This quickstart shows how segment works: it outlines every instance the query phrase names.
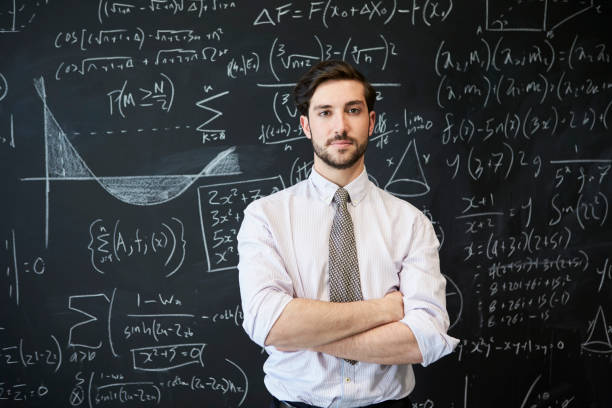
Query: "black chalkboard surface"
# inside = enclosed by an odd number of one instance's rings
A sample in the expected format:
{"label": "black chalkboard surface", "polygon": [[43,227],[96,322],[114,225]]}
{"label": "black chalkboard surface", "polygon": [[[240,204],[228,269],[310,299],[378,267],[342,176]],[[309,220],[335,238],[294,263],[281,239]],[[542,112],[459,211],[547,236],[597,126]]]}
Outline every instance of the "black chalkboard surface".
{"label": "black chalkboard surface", "polygon": [[323,59],[346,59],[364,73],[377,89],[377,124],[366,155],[367,170],[375,184],[417,206],[432,220],[441,241],[441,268],[448,280],[447,301],[452,323],[449,333],[462,340],[455,352],[428,368],[416,367],[415,407],[546,407],[612,407],[612,233],[609,208],[612,197],[612,46],[609,27],[612,10],[606,1],[433,0],[315,1],[136,0],[117,1],[3,0],[0,4],[0,364],[0,407],[263,407],[266,401],[262,368],[265,354],[244,335],[237,279],[236,235],[247,203],[307,178],[312,161],[311,147],[299,129],[297,112],[289,96],[294,82],[309,66]]}

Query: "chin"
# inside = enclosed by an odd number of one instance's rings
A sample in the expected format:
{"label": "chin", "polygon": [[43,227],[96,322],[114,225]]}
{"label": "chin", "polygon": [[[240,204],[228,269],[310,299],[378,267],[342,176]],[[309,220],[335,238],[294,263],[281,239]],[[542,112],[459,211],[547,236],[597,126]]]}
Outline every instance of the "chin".
{"label": "chin", "polygon": [[326,161],[327,164],[332,167],[338,169],[346,169],[351,168],[355,166],[359,163],[359,158],[348,157],[348,158],[339,159],[335,160],[330,160]]}

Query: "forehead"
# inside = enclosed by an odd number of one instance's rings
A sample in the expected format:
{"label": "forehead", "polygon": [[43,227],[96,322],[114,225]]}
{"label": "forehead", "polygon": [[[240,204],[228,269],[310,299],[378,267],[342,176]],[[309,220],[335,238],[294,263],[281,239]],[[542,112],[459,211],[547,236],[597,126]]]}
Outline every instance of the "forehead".
{"label": "forehead", "polygon": [[352,101],[362,101],[365,105],[364,87],[362,83],[356,80],[329,80],[322,83],[317,87],[310,100],[310,107],[314,107],[318,105],[337,105],[342,106],[346,103]]}

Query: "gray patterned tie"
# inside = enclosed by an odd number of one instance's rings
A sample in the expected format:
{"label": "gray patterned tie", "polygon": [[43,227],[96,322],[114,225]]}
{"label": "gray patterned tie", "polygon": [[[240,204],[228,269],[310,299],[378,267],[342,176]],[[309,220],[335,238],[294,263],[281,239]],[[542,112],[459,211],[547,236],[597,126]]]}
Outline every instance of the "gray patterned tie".
{"label": "gray patterned tie", "polygon": [[[339,188],[334,195],[334,201],[336,204],[336,212],[332,224],[329,242],[329,278],[330,302],[349,302],[363,300],[362,296],[358,261],[352,220],[347,207],[347,201],[351,201],[348,193],[344,188]],[[351,364],[355,364],[357,361],[344,359]]]}

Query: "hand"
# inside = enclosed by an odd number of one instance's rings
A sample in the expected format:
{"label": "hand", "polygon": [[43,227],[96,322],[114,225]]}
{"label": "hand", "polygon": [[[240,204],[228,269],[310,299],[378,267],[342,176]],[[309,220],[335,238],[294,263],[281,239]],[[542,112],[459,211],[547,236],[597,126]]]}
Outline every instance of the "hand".
{"label": "hand", "polygon": [[392,317],[392,321],[397,321],[401,320],[404,316],[404,312],[403,297],[402,293],[399,291],[393,291],[384,296],[383,300],[386,306],[390,312]]}

